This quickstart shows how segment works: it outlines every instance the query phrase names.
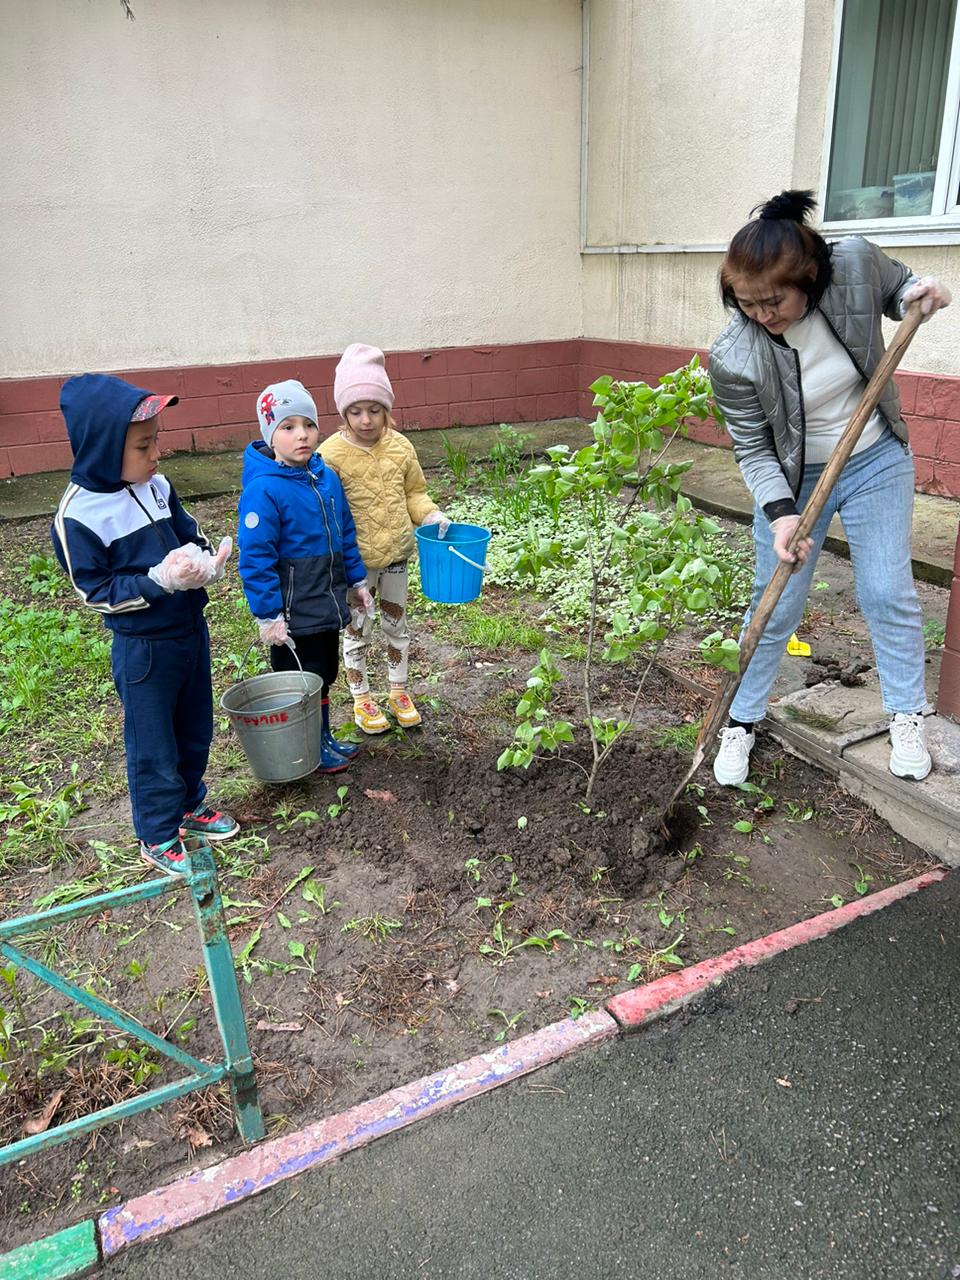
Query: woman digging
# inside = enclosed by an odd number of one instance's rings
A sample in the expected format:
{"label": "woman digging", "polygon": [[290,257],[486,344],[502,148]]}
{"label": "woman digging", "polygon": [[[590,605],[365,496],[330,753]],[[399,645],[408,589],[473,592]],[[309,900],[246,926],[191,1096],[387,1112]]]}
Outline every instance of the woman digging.
{"label": "woman digging", "polygon": [[713,767],[720,785],[738,785],[747,779],[756,723],[763,719],[787,640],[800,624],[818,556],[833,515],[839,515],[849,544],[858,602],[870,632],[885,710],[890,714],[890,769],[897,777],[922,780],[932,768],[921,715],[926,702],[922,618],[910,563],[915,472],[895,384],[889,382],[809,537],[789,550],[803,507],[884,352],[880,318],[900,319],[909,303],[919,300],[926,319],[951,301],[950,291],[934,278],[921,278],[862,238],[852,235],[831,246],[807,224],[816,205],[810,191],[786,191],[753,210],[758,215],[734,235],[720,268],[722,301],[735,314],[710,350],[709,369],[716,400],[724,415],[741,473],[754,498],[755,585],[745,627],[779,561],[798,563],[758,644],[737,691]]}

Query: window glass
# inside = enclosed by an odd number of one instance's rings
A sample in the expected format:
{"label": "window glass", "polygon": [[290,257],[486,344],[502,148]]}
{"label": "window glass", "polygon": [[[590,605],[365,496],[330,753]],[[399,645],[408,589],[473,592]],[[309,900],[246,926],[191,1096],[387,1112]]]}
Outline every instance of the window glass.
{"label": "window glass", "polygon": [[843,15],[825,218],[829,221],[868,220],[890,217],[913,217],[931,214],[939,156],[953,29],[957,0],[845,0]]}

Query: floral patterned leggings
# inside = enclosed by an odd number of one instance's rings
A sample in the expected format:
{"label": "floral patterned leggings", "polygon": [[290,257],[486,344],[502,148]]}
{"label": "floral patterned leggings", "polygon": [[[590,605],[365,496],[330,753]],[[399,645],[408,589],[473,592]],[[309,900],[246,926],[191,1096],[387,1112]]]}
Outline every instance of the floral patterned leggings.
{"label": "floral patterned leggings", "polygon": [[[368,572],[366,584],[376,604],[379,595],[380,624],[387,646],[388,675],[392,685],[405,685],[407,677],[410,638],[407,628],[408,565],[406,560],[396,562],[384,568]],[[374,623],[374,613],[355,610],[350,624],[343,633],[343,656],[345,673],[351,693],[356,699],[369,693],[367,659]]]}

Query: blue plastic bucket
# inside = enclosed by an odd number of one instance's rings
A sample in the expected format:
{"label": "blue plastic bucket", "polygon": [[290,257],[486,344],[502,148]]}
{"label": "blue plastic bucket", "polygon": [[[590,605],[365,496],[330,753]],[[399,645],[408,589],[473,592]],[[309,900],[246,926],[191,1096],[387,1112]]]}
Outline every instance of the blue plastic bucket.
{"label": "blue plastic bucket", "polygon": [[490,531],[480,526],[451,523],[445,537],[440,540],[437,525],[422,526],[415,530],[418,544],[422,592],[428,598],[439,603],[460,604],[474,601],[481,593],[487,546],[491,536]]}

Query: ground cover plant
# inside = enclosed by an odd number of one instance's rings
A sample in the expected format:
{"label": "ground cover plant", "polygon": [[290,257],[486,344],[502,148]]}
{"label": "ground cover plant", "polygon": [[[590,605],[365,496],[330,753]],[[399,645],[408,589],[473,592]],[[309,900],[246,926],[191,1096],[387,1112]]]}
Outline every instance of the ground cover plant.
{"label": "ground cover plant", "polygon": [[[455,609],[414,598],[413,691],[426,716],[423,729],[370,740],[347,774],[272,788],[255,782],[225,721],[219,719],[209,773],[212,797],[239,816],[243,833],[215,852],[269,1133],[273,1135],[566,1016],[578,1016],[617,992],[914,873],[928,861],[822,776],[761,738],[752,780],[739,790],[719,791],[705,770],[697,778],[672,845],[650,848],[643,822],[691,751],[713,669],[702,662],[701,641],[716,630],[729,637],[749,586],[748,534],[721,521],[700,529],[697,554],[715,569],[707,608],[659,642],[654,663],[640,650],[612,663],[592,654],[589,676],[593,715],[629,726],[584,794],[594,754],[582,706],[592,612],[599,636],[630,603],[620,571],[592,572],[585,557],[548,556],[533,579],[521,560],[532,544],[607,535],[621,526],[633,487],[605,493],[592,519],[567,500],[556,506],[532,468],[567,465],[559,458],[535,459],[521,433],[507,429],[481,465],[455,455],[429,480],[452,516],[494,529],[482,599]],[[5,915],[18,915],[130,883],[148,874],[136,856],[129,825],[118,708],[110,685],[109,646],[97,617],[80,607],[48,552],[46,521],[0,528],[0,893]],[[0,1219],[9,1248],[222,1154],[234,1141],[226,1091],[215,1089],[36,1157],[0,1174]],[[0,1143],[155,1086],[170,1070],[154,1055],[0,963]],[[172,898],[33,936],[24,948],[197,1056],[220,1055],[194,923],[185,899]],[[803,633],[821,658],[827,646],[846,662],[867,651],[844,562],[825,556]],[[209,607],[217,692],[265,665],[235,574],[228,574]],[[518,708],[546,651],[554,679],[549,715],[579,729],[559,752],[537,750],[526,768],[496,768],[515,735]],[[234,498],[191,504],[210,533],[234,532]],[[931,638],[945,615],[946,592],[922,590]],[[630,511],[673,522],[678,514],[638,497]],[[335,722],[347,720],[347,699],[341,690]]]}

